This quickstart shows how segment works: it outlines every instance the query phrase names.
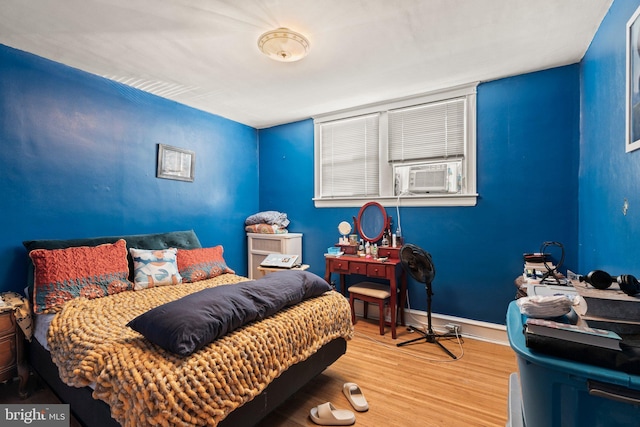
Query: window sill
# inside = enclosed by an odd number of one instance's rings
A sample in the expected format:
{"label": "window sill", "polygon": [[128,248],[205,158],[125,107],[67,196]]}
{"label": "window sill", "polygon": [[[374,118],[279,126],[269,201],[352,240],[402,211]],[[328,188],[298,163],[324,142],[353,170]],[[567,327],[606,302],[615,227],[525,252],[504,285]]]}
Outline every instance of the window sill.
{"label": "window sill", "polygon": [[365,203],[371,201],[375,201],[386,207],[393,207],[397,206],[404,207],[463,207],[476,206],[478,194],[467,194],[463,195],[457,194],[433,194],[435,195],[419,196],[383,197],[368,197],[346,198],[324,199],[314,198],[314,204],[316,208],[341,207],[360,207]]}

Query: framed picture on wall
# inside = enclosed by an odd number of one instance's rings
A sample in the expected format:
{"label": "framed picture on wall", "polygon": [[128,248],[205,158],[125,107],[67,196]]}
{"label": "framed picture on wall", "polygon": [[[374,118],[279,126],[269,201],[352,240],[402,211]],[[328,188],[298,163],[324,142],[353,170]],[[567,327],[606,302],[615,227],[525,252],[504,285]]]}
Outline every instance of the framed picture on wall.
{"label": "framed picture on wall", "polygon": [[625,140],[626,148],[626,153],[640,148],[640,18],[640,6],[627,23],[626,36],[626,105],[626,136]]}
{"label": "framed picture on wall", "polygon": [[167,145],[158,144],[157,171],[157,178],[171,179],[185,181],[194,181],[195,158],[195,152]]}

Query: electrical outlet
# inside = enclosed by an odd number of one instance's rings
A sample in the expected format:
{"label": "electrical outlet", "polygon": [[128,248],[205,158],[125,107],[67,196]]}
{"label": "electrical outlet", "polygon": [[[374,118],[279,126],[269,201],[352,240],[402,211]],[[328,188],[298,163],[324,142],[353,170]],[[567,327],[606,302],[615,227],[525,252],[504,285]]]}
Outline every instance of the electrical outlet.
{"label": "electrical outlet", "polygon": [[447,323],[446,325],[445,323],[445,328],[446,328],[448,332],[460,334],[460,325],[451,323]]}

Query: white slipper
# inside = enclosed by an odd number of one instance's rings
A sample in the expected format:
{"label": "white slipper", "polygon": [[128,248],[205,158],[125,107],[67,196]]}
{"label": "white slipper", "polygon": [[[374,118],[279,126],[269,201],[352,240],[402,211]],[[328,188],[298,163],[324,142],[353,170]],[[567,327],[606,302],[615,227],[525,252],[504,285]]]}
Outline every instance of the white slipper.
{"label": "white slipper", "polygon": [[354,383],[345,383],[343,386],[343,392],[355,410],[359,412],[363,412],[369,409],[368,403],[358,385]]}
{"label": "white slipper", "polygon": [[337,409],[329,402],[327,402],[311,409],[310,413],[310,417],[313,422],[319,425],[332,426],[351,425],[355,423],[355,416],[353,412],[349,410]]}

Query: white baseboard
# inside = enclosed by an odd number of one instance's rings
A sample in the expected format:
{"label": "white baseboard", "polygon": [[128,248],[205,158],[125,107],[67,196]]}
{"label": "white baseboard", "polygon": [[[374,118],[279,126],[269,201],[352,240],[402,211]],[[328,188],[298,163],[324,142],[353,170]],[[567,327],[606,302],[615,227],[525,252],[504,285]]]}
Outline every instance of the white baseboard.
{"label": "white baseboard", "polygon": [[[455,324],[460,325],[460,330],[461,336],[485,341],[503,345],[509,345],[506,329],[506,326],[497,324],[435,313],[432,313],[432,327],[435,332],[443,333],[447,332],[445,324]],[[406,325],[419,329],[423,329],[428,323],[427,316],[427,312],[411,309],[405,309],[405,321]],[[378,319],[378,307],[373,303],[369,308],[369,318]],[[355,304],[356,316],[363,316],[363,302],[356,299]]]}

